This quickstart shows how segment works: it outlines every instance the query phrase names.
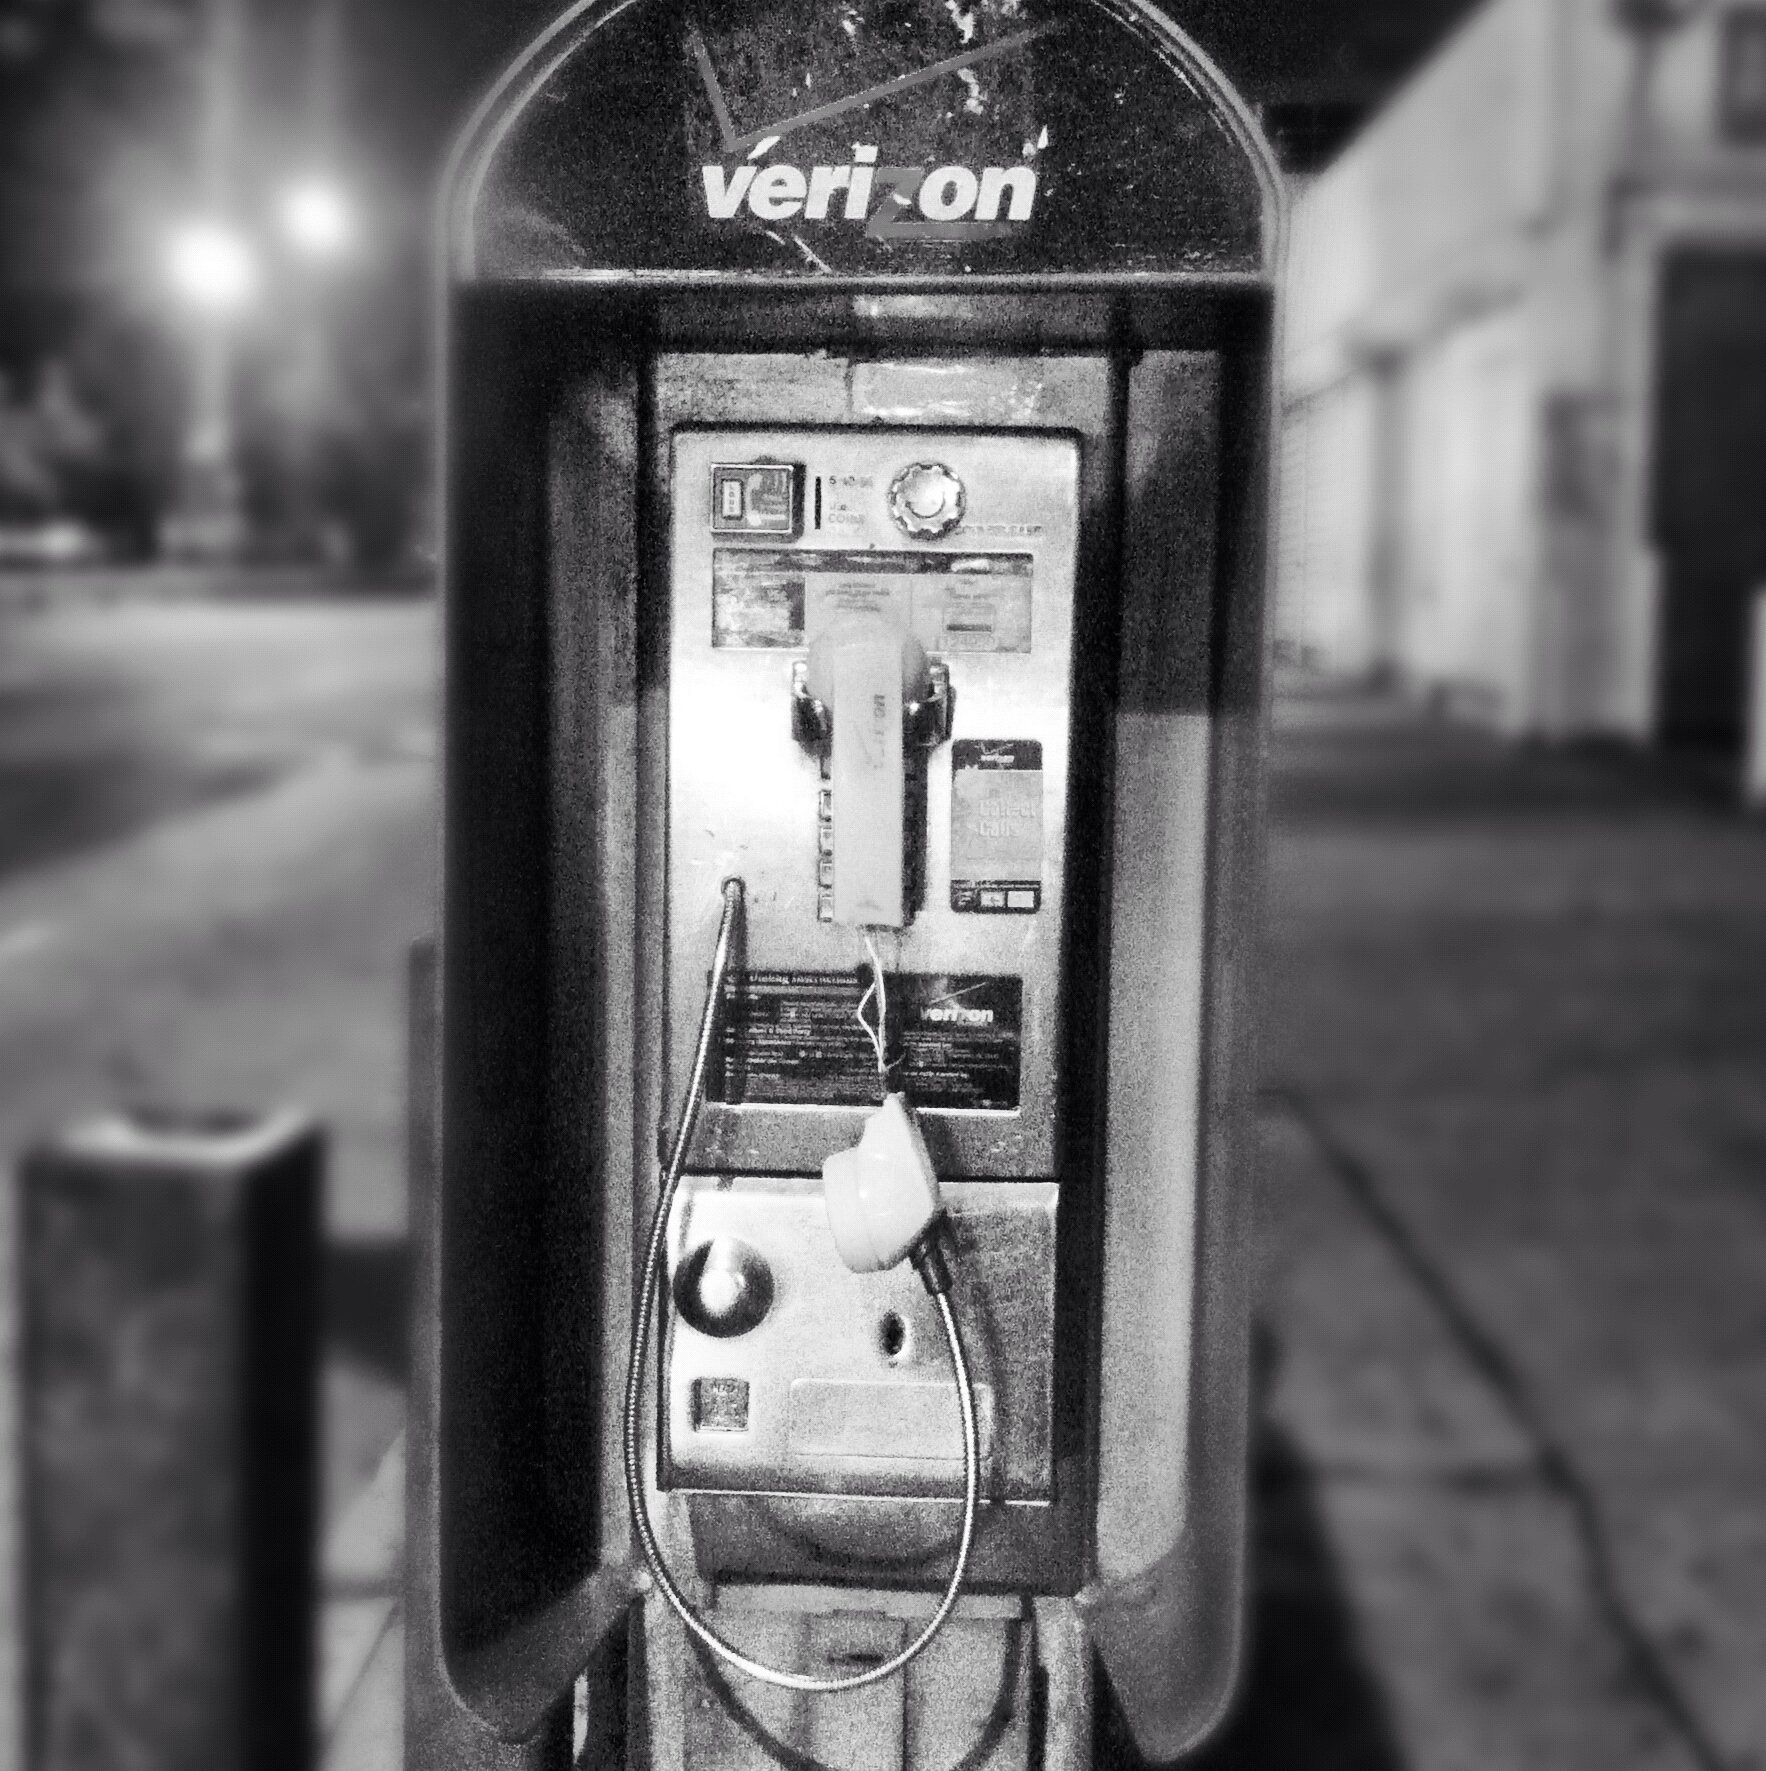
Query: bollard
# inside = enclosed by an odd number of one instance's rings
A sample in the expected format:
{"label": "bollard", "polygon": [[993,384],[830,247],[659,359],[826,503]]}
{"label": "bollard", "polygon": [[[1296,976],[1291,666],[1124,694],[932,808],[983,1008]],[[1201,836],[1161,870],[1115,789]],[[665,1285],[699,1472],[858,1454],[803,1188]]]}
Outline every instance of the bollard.
{"label": "bollard", "polygon": [[27,1760],[33,1771],[94,1771],[115,1766],[202,1766],[207,1771],[309,1771],[313,1755],[318,1310],[323,1133],[301,1116],[127,1112],[91,1120],[28,1154],[19,1171],[23,1553],[22,1638]]}

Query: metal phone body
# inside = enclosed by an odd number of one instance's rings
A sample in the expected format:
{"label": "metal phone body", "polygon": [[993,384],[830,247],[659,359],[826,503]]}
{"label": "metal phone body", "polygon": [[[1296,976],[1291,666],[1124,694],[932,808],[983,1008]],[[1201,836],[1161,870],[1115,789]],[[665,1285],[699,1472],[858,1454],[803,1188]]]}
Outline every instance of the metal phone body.
{"label": "metal phone body", "polygon": [[[963,1010],[992,1011],[997,1034],[1017,1018],[1015,1106],[939,1106],[962,1092],[913,1089],[944,1177],[1055,1178],[1075,562],[1078,527],[1078,442],[1062,436],[846,427],[796,430],[680,430],[673,436],[668,796],[669,1076],[671,1099],[685,1095],[723,878],[738,874],[747,882],[746,972],[852,976],[865,951],[852,929],[819,919],[826,825],[820,759],[793,733],[793,671],[825,623],[854,608],[883,611],[906,626],[948,670],[954,709],[949,741],[914,760],[925,799],[908,807],[921,898],[906,929],[881,943],[889,971],[923,979],[1018,979],[1002,1000],[937,1002],[921,988],[905,1037],[963,1047]],[[817,1173],[826,1154],[857,1141],[866,1102],[767,1099],[769,1095],[843,1092],[839,1078],[799,1079],[783,1088],[750,1087],[742,1100],[707,1100],[691,1165],[745,1173]],[[1002,895],[1001,904],[953,909],[953,789],[965,796],[986,744],[1009,744],[1040,762],[1035,791],[1041,848],[1034,909],[1024,881],[967,883]],[[803,511],[799,534],[719,528],[719,494],[733,463],[799,468]],[[963,486],[963,519],[942,537],[911,537],[892,514],[890,492],[904,471],[929,462],[943,465]],[[804,989],[769,982],[783,996],[756,1013],[829,1017],[843,1040],[857,1032]],[[960,849],[979,821],[958,822]]]}
{"label": "metal phone body", "polygon": [[[1079,476],[1078,442],[1063,435],[834,427],[815,429],[680,429],[672,436],[667,845],[669,1078],[672,1099],[686,1091],[724,879],[746,881],[745,944],[724,1010],[705,1108],[669,1233],[670,1332],[661,1374],[662,1485],[697,1492],[956,1499],[963,1483],[956,1399],[936,1314],[910,1269],[859,1277],[843,1268],[826,1225],[820,1163],[855,1142],[880,1086],[856,1014],[866,953],[859,931],[831,919],[831,864],[853,840],[822,756],[795,715],[807,652],[829,624],[855,613],[911,633],[948,687],[948,727],[910,759],[904,838],[910,880],[906,926],[879,935],[902,1071],[952,1203],[962,1257],[965,1333],[975,1368],[987,1493],[1032,1506],[1053,1498],[1052,1437],[1065,880]],[[694,1326],[694,1266],[713,1244],[763,1266],[770,1303],[759,1324],[728,1335]]]}

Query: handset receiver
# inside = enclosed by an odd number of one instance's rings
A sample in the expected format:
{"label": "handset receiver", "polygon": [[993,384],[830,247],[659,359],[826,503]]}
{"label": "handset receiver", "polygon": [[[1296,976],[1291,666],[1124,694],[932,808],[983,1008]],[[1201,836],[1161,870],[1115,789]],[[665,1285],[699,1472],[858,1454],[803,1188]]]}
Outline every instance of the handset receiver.
{"label": "handset receiver", "polygon": [[800,728],[826,733],[834,820],[833,921],[851,926],[901,928],[908,920],[905,868],[906,709],[930,699],[933,677],[925,651],[916,637],[873,613],[851,613],[832,622],[811,645],[803,674],[803,695],[793,697]]}

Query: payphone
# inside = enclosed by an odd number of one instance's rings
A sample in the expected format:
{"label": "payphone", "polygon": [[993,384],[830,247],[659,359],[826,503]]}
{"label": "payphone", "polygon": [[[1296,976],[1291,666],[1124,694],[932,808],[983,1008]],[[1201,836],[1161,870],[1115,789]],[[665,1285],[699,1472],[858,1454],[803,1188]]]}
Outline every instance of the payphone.
{"label": "payphone", "polygon": [[[677,431],[671,445],[668,894],[670,928],[691,931],[718,908],[720,961],[707,981],[689,939],[670,951],[671,1092],[688,1104],[652,1240],[671,1230],[664,1294],[676,1302],[663,1359],[659,1480],[666,1489],[757,1495],[814,1494],[964,1502],[947,1606],[961,1593],[980,1486],[1008,1505],[1051,1499],[1059,1032],[1079,480],[1075,439],[949,432],[905,430]],[[1010,1339],[975,1387],[950,1307],[941,1182],[987,1179],[964,1203],[969,1308]],[[675,1591],[650,1534],[635,1446],[654,1277],[642,1276],[627,1405],[630,1504],[665,1593]],[[1027,1266],[995,1298],[986,1259],[1001,1247]],[[895,1672],[895,1656],[875,1668],[801,1686],[851,1687]],[[733,917],[742,916],[743,964],[727,966]],[[903,1665],[944,1621],[944,1609],[898,1656]],[[696,1131],[700,1173],[681,1175]]]}
{"label": "payphone", "polygon": [[[819,1179],[826,1158],[857,1143],[867,1113],[891,1091],[910,1101],[945,1182],[990,1178],[1003,1213],[1054,1216],[1073,618],[1078,520],[1078,447],[1071,437],[950,432],[847,430],[677,432],[672,454],[668,899],[670,905],[670,1096],[683,1099],[705,981],[706,924],[715,921],[725,878],[745,883],[743,964],[726,988],[699,1126],[699,1178],[683,1195],[675,1266],[704,1246],[694,1220],[767,1240],[777,1251],[759,1268],[778,1303],[750,1331],[722,1337],[684,1319],[669,1354],[663,1445],[666,1477],[713,1490],[947,1494],[962,1479],[954,1410],[927,1369],[941,1354],[910,1279],[853,1280],[825,1252]],[[1047,1497],[1053,1228],[1040,1257],[1049,1270],[1014,1302],[1013,1331],[1042,1352],[978,1398],[1007,1492],[1026,1500]],[[738,1430],[694,1400],[712,1394],[749,1396]]]}
{"label": "payphone", "polygon": [[1205,1734],[1229,1698],[1240,1633],[1245,1482],[1247,957],[1257,870],[1263,518],[1276,179],[1252,124],[1200,50],[1143,0],[1009,0],[845,6],[580,4],[540,36],[485,102],[457,151],[448,201],[447,849],[434,1171],[418,1170],[408,1750],[412,1764],[834,1765],[1084,1767],[1097,1711],[1118,1709],[1145,1754],[1169,1759]]}

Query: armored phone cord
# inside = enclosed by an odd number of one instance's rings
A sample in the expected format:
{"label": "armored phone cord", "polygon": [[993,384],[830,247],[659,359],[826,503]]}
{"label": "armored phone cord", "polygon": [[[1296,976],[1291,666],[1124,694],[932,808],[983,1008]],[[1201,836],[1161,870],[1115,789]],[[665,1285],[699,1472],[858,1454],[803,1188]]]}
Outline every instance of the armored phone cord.
{"label": "armored phone cord", "polygon": [[717,1657],[752,1679],[781,1688],[813,1694],[837,1694],[878,1684],[901,1671],[930,1645],[955,1609],[967,1571],[979,1500],[979,1449],[974,1394],[960,1335],[949,1301],[949,1273],[936,1241],[930,1239],[911,1257],[939,1313],[954,1370],[962,1420],[965,1487],[961,1536],[952,1573],[932,1618],[913,1641],[882,1664],[848,1676],[820,1678],[770,1667],[741,1654],[700,1618],[668,1570],[647,1510],[641,1456],[643,1372],[655,1315],[667,1223],[702,1100],[710,1047],[744,889],[740,879],[726,880],[710,982],[687,1093],[650,1226],[636,1304],[623,1413],[623,1466],[631,1517],[658,1588],[687,1631]]}

